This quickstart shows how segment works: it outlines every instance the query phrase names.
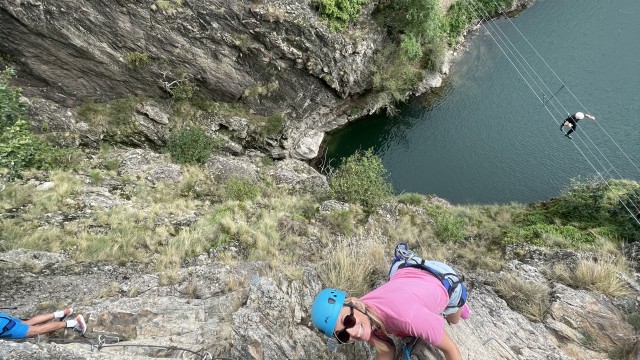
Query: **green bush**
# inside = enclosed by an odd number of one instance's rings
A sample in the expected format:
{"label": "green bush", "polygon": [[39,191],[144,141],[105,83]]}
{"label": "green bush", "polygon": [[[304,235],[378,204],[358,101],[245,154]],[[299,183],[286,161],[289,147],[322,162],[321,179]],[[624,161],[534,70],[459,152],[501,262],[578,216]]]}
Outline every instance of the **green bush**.
{"label": "green bush", "polygon": [[402,51],[401,56],[403,60],[415,63],[420,60],[423,54],[423,50],[421,45],[419,41],[413,34],[401,35],[401,43],[400,47]]}
{"label": "green bush", "polygon": [[75,159],[72,150],[56,148],[31,132],[31,125],[24,120],[21,119],[16,121],[13,125],[3,130],[0,136],[0,168],[8,168],[12,177],[19,177],[20,171],[27,169],[44,169],[44,170],[69,167]]}
{"label": "green bush", "polygon": [[424,202],[424,199],[422,195],[415,193],[403,193],[397,197],[398,202],[408,205],[419,206]]}
{"label": "green bush", "polygon": [[175,86],[171,87],[170,92],[173,98],[177,100],[187,100],[192,98],[198,89],[197,85],[192,82],[188,80],[183,80],[176,84]]}
{"label": "green bush", "polygon": [[366,4],[369,0],[314,0],[314,4],[318,5],[321,16],[327,20],[329,28],[335,31],[342,31],[348,24],[348,23],[354,20],[359,16],[362,6]]}
{"label": "green bush", "polygon": [[495,16],[500,10],[509,8],[513,5],[513,0],[476,0],[472,1],[458,1],[452,4],[448,10],[445,20],[445,29],[449,36],[449,44],[454,45],[457,37],[461,35],[464,30],[473,22],[483,18]]}
{"label": "green bush", "polygon": [[456,40],[471,23],[477,17],[470,7],[469,3],[466,1],[459,1],[451,5],[445,18],[445,25],[449,38],[449,44],[454,46]]}
{"label": "green bush", "polygon": [[449,241],[458,241],[464,239],[464,223],[461,218],[450,213],[442,206],[429,205],[426,210],[433,220],[434,233],[440,240]]}
{"label": "green bush", "polygon": [[419,84],[422,76],[421,71],[412,64],[403,60],[398,54],[402,51],[394,47],[390,47],[386,50],[377,56],[375,60],[373,75],[373,88],[386,96],[387,102],[391,103],[405,100],[410,90]]}
{"label": "green bush", "polygon": [[0,132],[11,126],[20,118],[24,115],[24,105],[20,102],[21,90],[11,86],[10,82],[16,73],[14,69],[10,68],[6,68],[4,71],[0,72]]}
{"label": "green bush", "polygon": [[635,209],[639,204],[636,196],[640,191],[640,185],[633,181],[610,181],[605,183],[597,181],[589,181],[580,183],[574,183],[571,188],[559,197],[533,207],[534,211],[553,221],[571,225],[581,230],[590,232],[597,228],[602,235],[615,237],[623,240],[636,241],[640,236],[640,227],[627,209]]}
{"label": "green bush", "polygon": [[[402,34],[402,42],[407,42],[408,37],[412,37],[420,46],[423,52],[425,59],[425,66],[430,69],[436,69],[441,66],[446,48],[446,30],[444,16],[440,4],[438,0],[394,0],[381,7],[377,17],[387,26],[391,27],[398,34]],[[412,50],[416,51],[416,46],[412,45]],[[409,45],[409,43],[403,45],[403,49]]]}
{"label": "green bush", "polygon": [[382,162],[370,149],[364,152],[358,151],[353,155],[345,159],[343,163],[334,171],[329,176],[329,182],[333,195],[338,199],[345,202],[361,204],[366,210],[371,210],[392,196],[392,187],[386,180],[386,171],[383,166]]}
{"label": "green bush", "polygon": [[195,127],[197,128],[184,128],[173,134],[169,139],[167,146],[173,160],[178,163],[185,164],[190,164],[203,163],[209,158],[213,151],[214,147],[214,141],[207,135],[203,129]]}
{"label": "green bush", "polygon": [[224,194],[226,198],[230,200],[243,201],[250,201],[254,200],[259,196],[261,192],[259,186],[249,179],[241,177],[232,177],[225,182],[224,187]]}

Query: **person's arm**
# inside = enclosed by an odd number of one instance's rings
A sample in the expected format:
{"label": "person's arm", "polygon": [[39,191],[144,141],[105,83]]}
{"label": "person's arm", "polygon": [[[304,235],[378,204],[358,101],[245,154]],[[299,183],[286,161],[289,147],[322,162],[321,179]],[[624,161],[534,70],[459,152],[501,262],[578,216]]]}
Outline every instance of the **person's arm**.
{"label": "person's arm", "polygon": [[592,115],[588,114],[585,114],[586,117],[592,120],[596,120],[596,117]]}
{"label": "person's arm", "polygon": [[451,338],[445,330],[441,343],[435,346],[443,352],[446,360],[462,360],[462,356],[456,344]]}

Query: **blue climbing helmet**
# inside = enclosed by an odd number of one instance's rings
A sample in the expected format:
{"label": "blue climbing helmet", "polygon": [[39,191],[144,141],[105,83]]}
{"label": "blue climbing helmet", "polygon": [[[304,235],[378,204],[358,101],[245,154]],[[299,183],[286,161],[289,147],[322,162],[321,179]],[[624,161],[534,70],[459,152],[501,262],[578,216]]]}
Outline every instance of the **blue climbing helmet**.
{"label": "blue climbing helmet", "polygon": [[311,308],[311,319],[314,325],[329,338],[333,335],[334,329],[340,312],[344,304],[344,301],[346,297],[346,292],[339,290],[330,288],[326,288],[319,292],[314,301]]}

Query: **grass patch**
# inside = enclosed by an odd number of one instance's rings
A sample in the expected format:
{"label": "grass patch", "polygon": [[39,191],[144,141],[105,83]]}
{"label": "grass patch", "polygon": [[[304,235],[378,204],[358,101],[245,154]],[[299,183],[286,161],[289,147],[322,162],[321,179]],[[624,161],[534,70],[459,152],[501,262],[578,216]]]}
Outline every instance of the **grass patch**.
{"label": "grass patch", "polygon": [[250,179],[242,177],[235,176],[225,181],[223,188],[224,197],[229,200],[234,201],[252,201],[256,199],[261,193],[261,188]]}
{"label": "grass patch", "polygon": [[328,224],[328,226],[339,234],[343,235],[348,237],[353,235],[355,230],[354,227],[354,220],[352,214],[349,210],[337,210],[322,215],[322,219]]}
{"label": "grass patch", "polygon": [[595,240],[594,234],[584,232],[572,226],[562,226],[550,224],[537,224],[523,227],[516,227],[508,229],[503,240],[505,244],[515,244],[528,243],[540,246],[565,247],[575,247],[581,244],[592,244]]}
{"label": "grass patch", "polygon": [[[387,249],[387,245],[370,240],[366,240],[358,241],[359,246],[353,246],[354,239],[344,239],[346,240],[336,242],[329,250],[329,255],[320,272],[323,282],[327,286],[343,290],[348,292],[350,296],[361,296],[370,290],[376,278],[381,279],[385,274],[383,275],[376,272],[376,263],[381,261]],[[361,261],[366,258],[368,261]]]}
{"label": "grass patch", "polygon": [[124,58],[129,68],[135,70],[142,68],[148,65],[150,61],[149,54],[145,52],[133,51],[134,52],[129,52],[124,55]]}
{"label": "grass patch", "polygon": [[398,202],[406,205],[419,206],[423,204],[424,203],[424,199],[422,195],[421,194],[413,193],[404,193],[402,194],[397,196],[397,200]]}
{"label": "grass patch", "polygon": [[78,108],[77,113],[79,119],[89,124],[93,128],[105,133],[105,139],[117,143],[139,145],[135,139],[139,131],[138,124],[133,118],[134,110],[137,104],[142,100],[138,98],[132,97],[130,98],[117,99],[109,102],[100,103],[89,100],[85,102]]}
{"label": "grass patch", "polygon": [[426,210],[433,220],[433,227],[435,236],[442,241],[455,242],[463,239],[465,233],[463,220],[451,212],[447,211],[444,207],[436,205],[429,205]]}
{"label": "grass patch", "polygon": [[496,291],[507,303],[509,307],[520,313],[531,321],[538,322],[542,322],[549,309],[550,303],[550,290],[546,284],[529,282],[513,274],[505,274],[496,283],[494,287]]}
{"label": "grass patch", "polygon": [[591,290],[601,293],[608,296],[619,297],[633,294],[627,283],[620,278],[618,274],[628,270],[624,259],[605,256],[598,259],[581,259],[573,269],[564,264],[555,265],[549,272],[549,276],[554,280],[575,288]]}

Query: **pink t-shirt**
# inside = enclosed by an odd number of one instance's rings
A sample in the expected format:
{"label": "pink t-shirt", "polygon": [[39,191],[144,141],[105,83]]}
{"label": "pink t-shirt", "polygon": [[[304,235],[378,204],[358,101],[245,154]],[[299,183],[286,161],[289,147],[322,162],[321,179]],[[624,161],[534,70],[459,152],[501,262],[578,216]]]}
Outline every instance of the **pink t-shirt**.
{"label": "pink t-shirt", "polygon": [[361,297],[362,301],[379,315],[389,333],[399,336],[416,336],[434,345],[440,344],[444,333],[444,319],[441,315],[448,303],[448,295],[445,288],[438,279],[423,270],[412,268],[405,268],[397,271],[388,282]]}

